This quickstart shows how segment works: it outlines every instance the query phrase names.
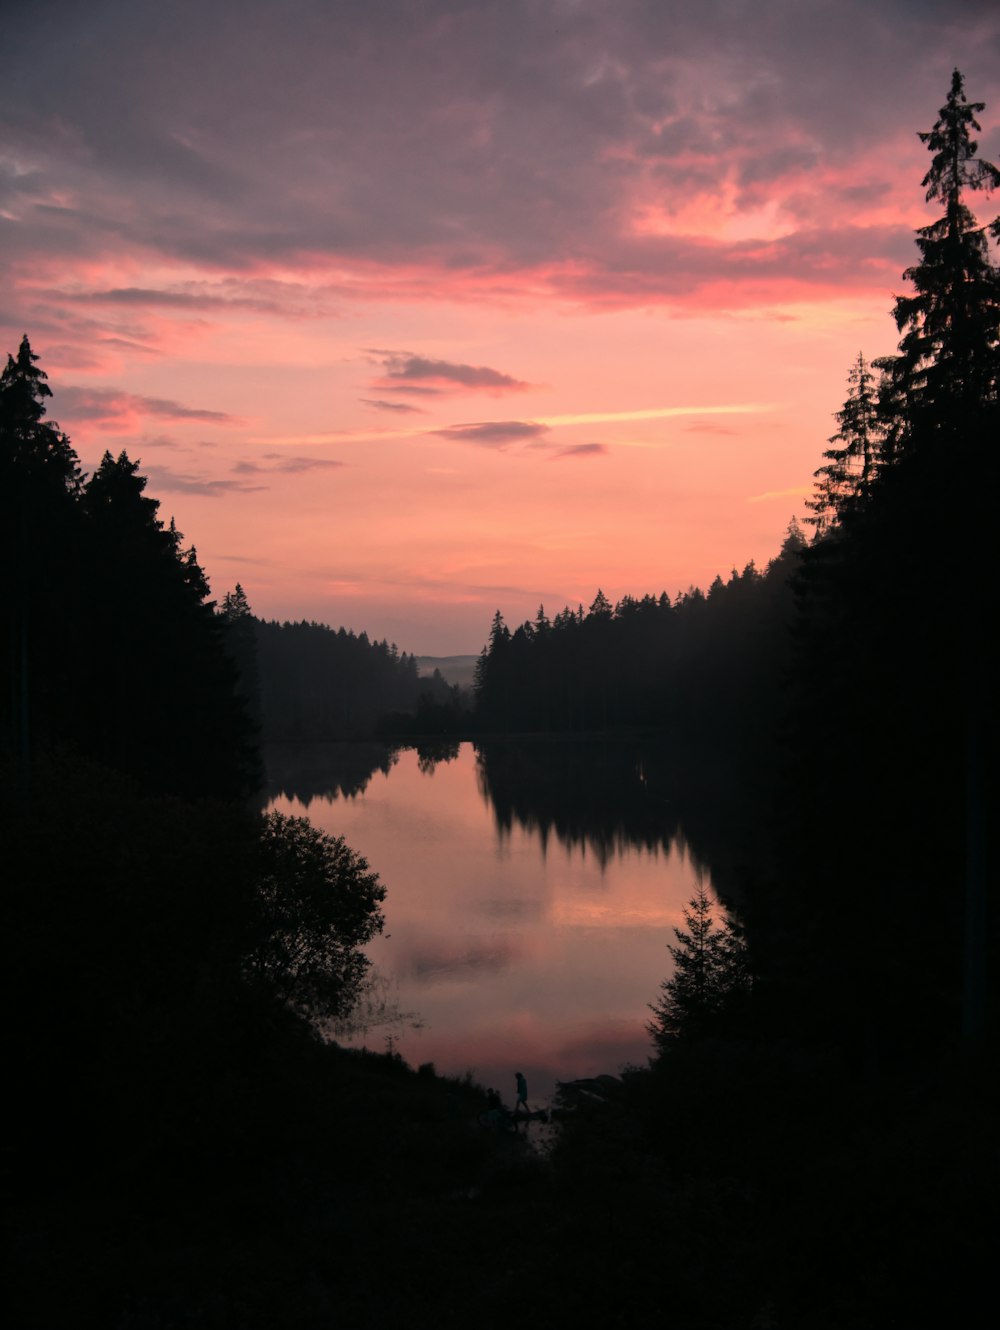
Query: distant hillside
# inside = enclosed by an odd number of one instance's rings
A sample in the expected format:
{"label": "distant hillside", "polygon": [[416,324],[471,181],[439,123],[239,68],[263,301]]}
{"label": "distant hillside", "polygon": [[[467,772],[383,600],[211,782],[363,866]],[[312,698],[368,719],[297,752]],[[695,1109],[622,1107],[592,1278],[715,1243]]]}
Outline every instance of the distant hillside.
{"label": "distant hillside", "polygon": [[478,660],[478,655],[457,655],[442,657],[420,656],[416,657],[418,672],[421,677],[432,675],[437,668],[448,684],[470,689],[473,685],[475,667]]}

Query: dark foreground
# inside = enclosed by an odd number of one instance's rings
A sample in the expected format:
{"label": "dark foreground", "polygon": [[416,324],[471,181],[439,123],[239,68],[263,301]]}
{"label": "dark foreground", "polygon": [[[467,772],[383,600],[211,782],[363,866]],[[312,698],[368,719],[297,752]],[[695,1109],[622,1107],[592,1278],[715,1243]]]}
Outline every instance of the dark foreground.
{"label": "dark foreground", "polygon": [[700,1047],[628,1075],[607,1102],[568,1113],[550,1157],[533,1150],[530,1132],[498,1133],[479,1125],[486,1098],[477,1086],[410,1070],[396,1058],[327,1048],[284,1032],[262,1053],[257,1072],[209,1132],[188,1129],[137,1168],[103,1148],[68,1172],[12,1154],[17,1195],[9,1237],[15,1326],[196,1327],[447,1326],[533,1324],[642,1326],[662,1319],[677,1327],[830,1327],[978,1325],[973,1303],[994,1255],[988,1222],[997,1182],[990,1093],[971,1071],[950,1085],[851,1087],[837,1066],[731,1044]]}

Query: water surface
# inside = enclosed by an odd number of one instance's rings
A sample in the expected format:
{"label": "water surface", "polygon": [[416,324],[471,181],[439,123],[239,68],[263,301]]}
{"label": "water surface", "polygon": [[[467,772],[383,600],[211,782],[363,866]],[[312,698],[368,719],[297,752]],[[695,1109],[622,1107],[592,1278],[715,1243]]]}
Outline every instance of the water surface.
{"label": "water surface", "polygon": [[346,1041],[383,1050],[387,1040],[414,1066],[430,1061],[447,1074],[470,1072],[512,1100],[513,1072],[523,1070],[533,1099],[547,1099],[558,1080],[618,1071],[626,1063],[645,1063],[649,1053],[648,1009],[671,965],[667,948],[700,873],[686,849],[669,799],[652,788],[641,760],[630,749],[601,750],[604,757],[580,746],[506,745],[479,753],[465,742],[444,762],[408,749],[396,754],[376,746],[314,745],[269,756],[273,809],[308,818],[364,855],[387,886],[385,933],[368,950],[391,998],[414,1018],[374,1026]]}

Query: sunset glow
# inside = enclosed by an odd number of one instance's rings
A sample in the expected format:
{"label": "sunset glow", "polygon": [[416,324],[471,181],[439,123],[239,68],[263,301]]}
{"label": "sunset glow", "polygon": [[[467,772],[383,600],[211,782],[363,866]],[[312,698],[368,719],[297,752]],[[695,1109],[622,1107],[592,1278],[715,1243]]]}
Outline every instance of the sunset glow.
{"label": "sunset glow", "polygon": [[152,493],[197,549],[217,597],[240,581],[257,615],[343,624],[425,654],[478,652],[497,607],[511,623],[595,597],[679,590],[775,554],[790,517],[800,516],[854,357],[886,355],[897,343],[889,309],[915,256],[912,230],[930,218],[919,187],[927,156],[915,133],[930,128],[957,64],[972,99],[984,101],[982,155],[1000,159],[1000,21],[994,5],[765,3],[662,4],[633,0],[429,0],[425,2],[137,5],[101,0],[25,11],[0,61],[0,246],[2,351],[13,351],[26,331],[54,390],[50,409],[90,470],[107,447],[140,459]]}

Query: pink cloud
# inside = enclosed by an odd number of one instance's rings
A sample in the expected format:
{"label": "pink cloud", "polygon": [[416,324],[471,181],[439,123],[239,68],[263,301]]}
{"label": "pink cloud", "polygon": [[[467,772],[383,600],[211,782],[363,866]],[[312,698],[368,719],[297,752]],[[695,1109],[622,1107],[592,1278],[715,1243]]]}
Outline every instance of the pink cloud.
{"label": "pink cloud", "polygon": [[149,416],[179,422],[187,421],[220,425],[236,425],[241,423],[239,418],[220,411],[189,407],[179,402],[130,393],[117,389],[103,389],[66,385],[60,387],[58,398],[59,414],[68,422],[93,422],[112,432],[132,431],[141,418]]}

